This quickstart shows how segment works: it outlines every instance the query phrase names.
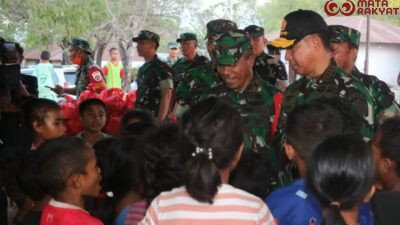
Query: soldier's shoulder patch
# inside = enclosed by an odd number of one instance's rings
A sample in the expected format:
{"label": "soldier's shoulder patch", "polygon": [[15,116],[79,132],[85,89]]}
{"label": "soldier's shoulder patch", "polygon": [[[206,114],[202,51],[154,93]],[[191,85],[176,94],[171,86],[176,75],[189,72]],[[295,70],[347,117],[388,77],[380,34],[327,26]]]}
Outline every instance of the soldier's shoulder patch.
{"label": "soldier's shoulder patch", "polygon": [[103,80],[103,77],[102,72],[98,67],[94,66],[93,66],[89,69],[88,74],[94,81],[99,81]]}

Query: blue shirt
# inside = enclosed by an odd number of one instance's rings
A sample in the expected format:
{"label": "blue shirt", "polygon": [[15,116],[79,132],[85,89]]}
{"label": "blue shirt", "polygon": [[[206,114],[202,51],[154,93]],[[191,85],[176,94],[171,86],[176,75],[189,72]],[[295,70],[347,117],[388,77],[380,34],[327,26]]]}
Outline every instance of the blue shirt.
{"label": "blue shirt", "polygon": [[[312,196],[307,189],[304,180],[299,180],[286,187],[278,189],[270,194],[265,200],[265,201],[273,215],[278,225],[317,225],[321,224],[323,217],[321,208],[316,198]],[[370,204],[362,204],[359,211],[359,225],[373,225],[373,219],[370,208]]]}

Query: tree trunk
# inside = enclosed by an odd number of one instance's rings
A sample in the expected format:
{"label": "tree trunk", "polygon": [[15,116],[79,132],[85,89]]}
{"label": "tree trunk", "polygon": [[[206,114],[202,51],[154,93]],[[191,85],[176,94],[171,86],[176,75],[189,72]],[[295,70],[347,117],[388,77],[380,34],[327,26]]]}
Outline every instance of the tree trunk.
{"label": "tree trunk", "polygon": [[125,75],[122,81],[122,89],[126,92],[130,92],[131,90],[130,86],[131,82],[131,73],[130,75],[132,60],[132,45],[128,43],[126,47],[125,44],[122,40],[119,40],[118,42],[121,59],[123,65],[124,71],[124,75]]}
{"label": "tree trunk", "polygon": [[96,53],[96,60],[95,60],[97,65],[101,67],[102,63],[102,59],[103,55],[106,45],[98,45]]}

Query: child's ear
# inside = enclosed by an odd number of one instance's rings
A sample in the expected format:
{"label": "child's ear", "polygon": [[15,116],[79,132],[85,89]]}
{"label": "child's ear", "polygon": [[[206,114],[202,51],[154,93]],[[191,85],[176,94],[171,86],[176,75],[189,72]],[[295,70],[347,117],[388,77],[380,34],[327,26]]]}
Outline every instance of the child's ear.
{"label": "child's ear", "polygon": [[34,121],[32,125],[33,129],[38,133],[41,133],[43,129],[43,125],[39,123],[37,122],[39,121]]}
{"label": "child's ear", "polygon": [[364,199],[364,202],[369,202],[372,198],[374,194],[376,189],[375,185],[372,185],[370,190],[367,194]]}
{"label": "child's ear", "polygon": [[396,163],[394,163],[391,159],[387,158],[383,158],[382,162],[383,172],[386,174],[391,172],[392,171],[396,170]]}
{"label": "child's ear", "polygon": [[75,189],[80,189],[82,186],[82,174],[74,174],[70,176],[67,180],[67,187],[69,187]]}
{"label": "child's ear", "polygon": [[291,144],[284,143],[286,144],[284,144],[285,152],[289,160],[292,161],[296,158],[297,154],[295,150]]}

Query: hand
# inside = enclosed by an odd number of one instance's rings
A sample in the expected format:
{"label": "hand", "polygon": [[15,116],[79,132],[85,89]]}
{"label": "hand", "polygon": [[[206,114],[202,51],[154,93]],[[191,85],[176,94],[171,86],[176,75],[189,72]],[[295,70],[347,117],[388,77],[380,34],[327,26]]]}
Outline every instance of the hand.
{"label": "hand", "polygon": [[53,88],[49,88],[58,95],[60,95],[64,93],[64,88],[62,86],[58,85],[57,85]]}

